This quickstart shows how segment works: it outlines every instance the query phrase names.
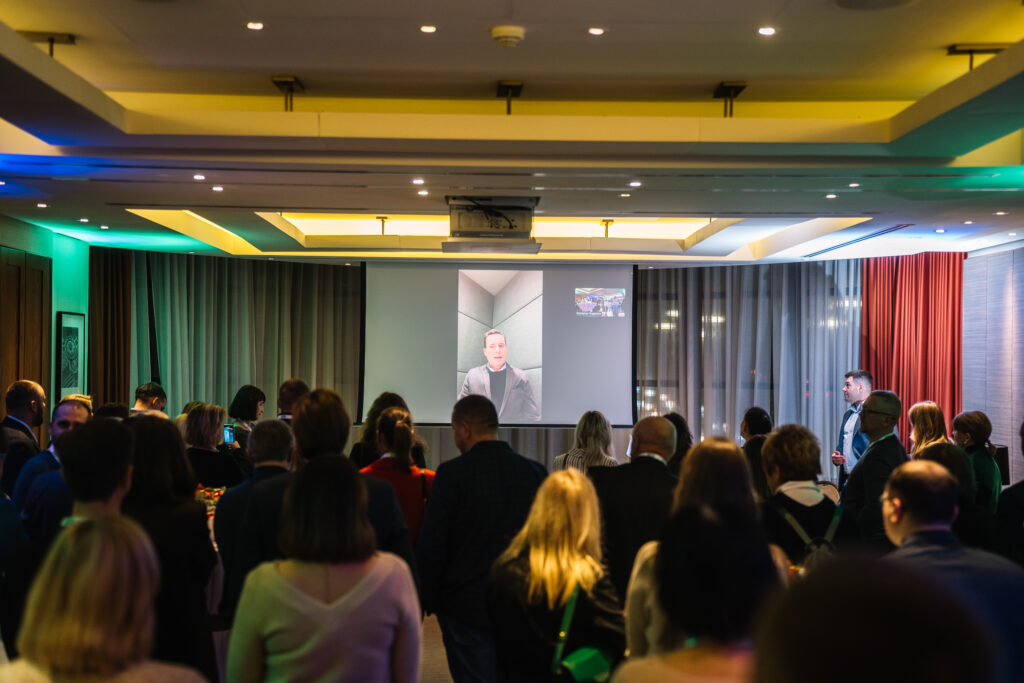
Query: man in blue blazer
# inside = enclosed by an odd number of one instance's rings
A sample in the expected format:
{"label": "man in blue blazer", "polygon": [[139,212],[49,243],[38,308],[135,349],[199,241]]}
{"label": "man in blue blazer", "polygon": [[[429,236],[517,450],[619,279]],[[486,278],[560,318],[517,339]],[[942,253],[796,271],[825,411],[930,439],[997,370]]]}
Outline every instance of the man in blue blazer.
{"label": "man in blue blazer", "polygon": [[832,461],[839,469],[839,478],[838,487],[841,491],[845,486],[849,474],[854,468],[869,445],[868,437],[860,429],[860,415],[864,401],[872,391],[873,383],[872,375],[866,370],[856,369],[846,373],[842,390],[845,401],[851,405],[845,413],[840,426],[838,443],[832,455]]}
{"label": "man in blue blazer", "polygon": [[6,458],[3,473],[0,479],[0,491],[9,496],[13,494],[15,484],[22,468],[40,449],[38,440],[32,429],[42,424],[46,403],[45,393],[41,385],[29,380],[17,380],[10,385],[5,394],[6,415],[1,424],[7,448]]}

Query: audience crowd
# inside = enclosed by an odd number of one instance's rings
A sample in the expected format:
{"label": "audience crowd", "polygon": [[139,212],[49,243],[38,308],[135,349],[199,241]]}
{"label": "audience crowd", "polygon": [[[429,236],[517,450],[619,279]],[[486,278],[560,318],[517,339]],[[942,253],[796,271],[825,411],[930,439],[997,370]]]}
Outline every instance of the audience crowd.
{"label": "audience crowd", "polygon": [[[465,395],[451,409],[451,436],[460,455],[427,469],[427,447],[402,396],[385,391],[371,405],[358,440],[346,451],[353,422],[339,394],[289,378],[278,390],[276,419],[264,418],[267,396],[252,384],[240,387],[228,407],[193,400],[169,417],[165,391],[155,382],[138,387],[133,402],[94,406],[91,397],[74,393],[55,400],[51,413],[43,386],[26,379],[7,388],[0,443],[0,681],[419,681],[422,673],[424,617],[436,616],[451,677],[458,683],[550,681],[889,682],[1007,683],[1024,681],[1024,482],[1005,488],[988,417],[978,410],[958,413],[948,434],[942,407],[928,400],[909,407],[908,452],[895,427],[905,410],[899,395],[874,388],[870,372],[851,369],[841,387],[848,406],[830,457],[811,430],[797,424],[774,425],[770,412],[754,405],[742,417],[739,442],[717,435],[696,438],[678,413],[643,417],[634,425],[625,458],[615,457],[610,422],[595,409],[581,415],[570,450],[554,458],[550,469],[499,439],[498,411],[483,395]],[[823,478],[822,456],[835,464],[835,480]],[[49,413],[48,445],[42,449],[39,430]]]}

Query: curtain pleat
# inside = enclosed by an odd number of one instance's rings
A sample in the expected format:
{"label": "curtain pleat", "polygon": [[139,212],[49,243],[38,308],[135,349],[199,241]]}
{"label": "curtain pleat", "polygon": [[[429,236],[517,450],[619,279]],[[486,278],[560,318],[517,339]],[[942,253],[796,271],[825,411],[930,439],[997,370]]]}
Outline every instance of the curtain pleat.
{"label": "curtain pleat", "polygon": [[129,402],[132,396],[130,343],[133,317],[132,312],[132,259],[128,251],[92,246],[89,251],[89,305],[88,384],[96,407],[111,402]]}

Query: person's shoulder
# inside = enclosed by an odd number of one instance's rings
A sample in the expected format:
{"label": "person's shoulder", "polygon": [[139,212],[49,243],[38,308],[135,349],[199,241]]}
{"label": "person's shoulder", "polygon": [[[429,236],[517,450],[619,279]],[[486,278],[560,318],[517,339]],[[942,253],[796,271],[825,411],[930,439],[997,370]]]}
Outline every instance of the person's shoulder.
{"label": "person's shoulder", "polygon": [[23,658],[16,661],[2,665],[0,665],[0,681],[4,681],[10,683],[49,683],[53,680],[43,671]]}
{"label": "person's shoulder", "polygon": [[206,680],[201,674],[193,669],[177,664],[147,660],[129,668],[110,678],[111,683],[201,683]]}

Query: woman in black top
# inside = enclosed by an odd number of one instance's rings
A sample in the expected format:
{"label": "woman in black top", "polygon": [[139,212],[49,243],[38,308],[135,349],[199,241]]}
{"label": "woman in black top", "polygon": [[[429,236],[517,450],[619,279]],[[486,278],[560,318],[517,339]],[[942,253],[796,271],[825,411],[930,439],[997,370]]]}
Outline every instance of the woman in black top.
{"label": "woman in black top", "polygon": [[207,488],[230,487],[242,482],[245,477],[243,471],[228,453],[218,448],[223,438],[223,426],[228,414],[221,406],[204,404],[194,408],[188,413],[185,426],[185,438],[189,446],[187,455],[198,483]]}

